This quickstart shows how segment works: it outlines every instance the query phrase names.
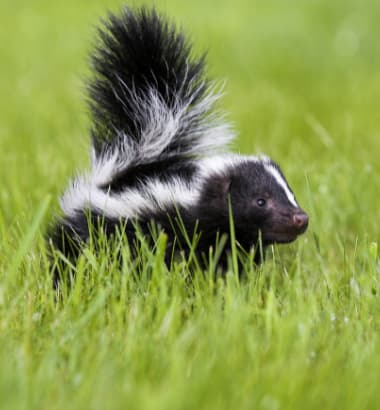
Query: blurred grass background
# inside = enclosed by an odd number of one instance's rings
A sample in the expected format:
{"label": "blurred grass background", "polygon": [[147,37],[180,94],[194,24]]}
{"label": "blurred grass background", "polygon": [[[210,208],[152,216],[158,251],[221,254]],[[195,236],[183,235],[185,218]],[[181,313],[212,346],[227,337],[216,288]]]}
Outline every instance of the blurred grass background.
{"label": "blurred grass background", "polygon": [[[240,286],[219,284],[218,291],[228,302],[215,301],[205,285],[199,291],[200,305],[188,314],[185,331],[178,324],[163,345],[155,332],[170,311],[183,324],[180,312],[188,301],[181,293],[179,282],[169,285],[163,277],[160,286],[175,286],[174,302],[159,295],[125,304],[123,314],[133,316],[132,306],[162,309],[162,315],[141,317],[134,322],[138,329],[126,336],[121,325],[106,325],[109,312],[100,293],[91,293],[83,307],[70,299],[66,307],[54,307],[47,272],[40,268],[40,248],[32,245],[33,233],[40,234],[58,208],[57,199],[76,169],[85,169],[88,163],[88,122],[83,81],[88,75],[88,56],[94,43],[95,27],[108,10],[116,11],[124,2],[112,0],[49,2],[45,0],[2,0],[0,6],[0,313],[1,346],[0,407],[5,408],[187,408],[301,408],[380,408],[380,400],[375,388],[380,384],[380,331],[379,270],[376,244],[379,240],[380,64],[380,3],[374,0],[224,1],[148,1],[181,25],[191,36],[197,52],[208,50],[209,75],[226,83],[222,105],[239,134],[234,149],[243,153],[265,152],[280,163],[301,204],[311,216],[309,233],[295,244],[275,251],[280,261],[251,276]],[[102,313],[89,328],[79,320],[87,308]],[[72,321],[79,321],[82,336],[67,336]],[[52,199],[41,221],[36,216],[48,197]],[[187,350],[181,350],[182,337],[191,339]],[[46,309],[44,322],[33,315]]]}

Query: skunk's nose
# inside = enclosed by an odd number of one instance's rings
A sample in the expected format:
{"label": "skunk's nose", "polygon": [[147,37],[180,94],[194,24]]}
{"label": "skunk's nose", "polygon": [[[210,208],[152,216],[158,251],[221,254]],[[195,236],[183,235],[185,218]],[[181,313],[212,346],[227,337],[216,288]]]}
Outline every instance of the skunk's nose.
{"label": "skunk's nose", "polygon": [[301,230],[306,230],[306,229],[308,225],[308,215],[304,212],[299,212],[293,215],[293,222],[295,226]]}

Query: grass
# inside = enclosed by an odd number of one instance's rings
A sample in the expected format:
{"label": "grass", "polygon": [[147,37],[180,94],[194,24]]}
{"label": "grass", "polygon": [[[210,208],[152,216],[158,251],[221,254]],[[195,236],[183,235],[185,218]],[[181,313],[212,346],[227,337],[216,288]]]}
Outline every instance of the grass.
{"label": "grass", "polygon": [[293,245],[270,249],[266,265],[256,271],[248,268],[243,279],[238,281],[233,269],[222,279],[195,269],[190,279],[187,264],[179,263],[169,273],[163,263],[164,236],[160,236],[155,250],[142,250],[143,269],[129,262],[126,245],[122,247],[127,262],[117,268],[109,249],[96,259],[90,250],[78,261],[76,283],[57,300],[52,289],[42,234],[58,210],[57,199],[73,172],[88,165],[88,122],[81,79],[87,75],[87,59],[97,21],[109,9],[118,9],[120,1],[63,2],[2,0],[0,7],[0,156],[0,408],[9,409],[231,409],[378,409],[380,405],[380,267],[379,260],[380,122],[378,103],[380,97],[379,2],[371,0],[234,1],[156,2],[157,6],[189,30],[198,50],[208,48],[210,75],[227,80],[225,97],[222,103],[239,133],[235,149],[244,153],[265,152],[280,162],[302,206],[310,213],[310,231]]}

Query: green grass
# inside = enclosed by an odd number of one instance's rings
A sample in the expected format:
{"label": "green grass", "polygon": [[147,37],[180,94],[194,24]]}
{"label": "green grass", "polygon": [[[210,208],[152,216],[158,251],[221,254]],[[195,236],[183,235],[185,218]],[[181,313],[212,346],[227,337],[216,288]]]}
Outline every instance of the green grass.
{"label": "green grass", "polygon": [[[208,49],[210,75],[227,82],[222,106],[240,134],[234,149],[245,153],[266,152],[280,163],[299,200],[310,215],[310,231],[293,245],[269,249],[267,263],[259,270],[248,269],[240,282],[231,270],[224,280],[196,269],[190,279],[186,263],[179,263],[169,273],[162,262],[165,238],[161,236],[155,250],[142,250],[143,268],[127,263],[116,267],[111,249],[96,257],[89,251],[79,260],[77,279],[72,289],[57,299],[52,289],[42,235],[58,209],[58,197],[77,168],[85,169],[88,163],[88,124],[82,80],[88,74],[87,59],[93,40],[94,26],[107,9],[117,9],[122,2],[114,0],[48,2],[44,0],[1,0],[0,13],[0,409],[264,409],[379,409],[380,405],[380,270],[379,258],[380,126],[379,106],[380,96],[379,2],[374,0],[225,1],[155,2],[156,6],[182,24],[191,34],[197,50]],[[127,247],[122,248],[128,263]]]}

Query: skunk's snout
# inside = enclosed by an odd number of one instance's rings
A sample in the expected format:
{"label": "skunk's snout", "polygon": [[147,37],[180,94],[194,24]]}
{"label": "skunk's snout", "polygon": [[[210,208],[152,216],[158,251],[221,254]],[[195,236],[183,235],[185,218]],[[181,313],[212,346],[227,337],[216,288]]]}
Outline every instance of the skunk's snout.
{"label": "skunk's snout", "polygon": [[293,221],[294,225],[300,232],[304,232],[307,229],[309,220],[308,215],[303,211],[299,211],[293,215]]}

